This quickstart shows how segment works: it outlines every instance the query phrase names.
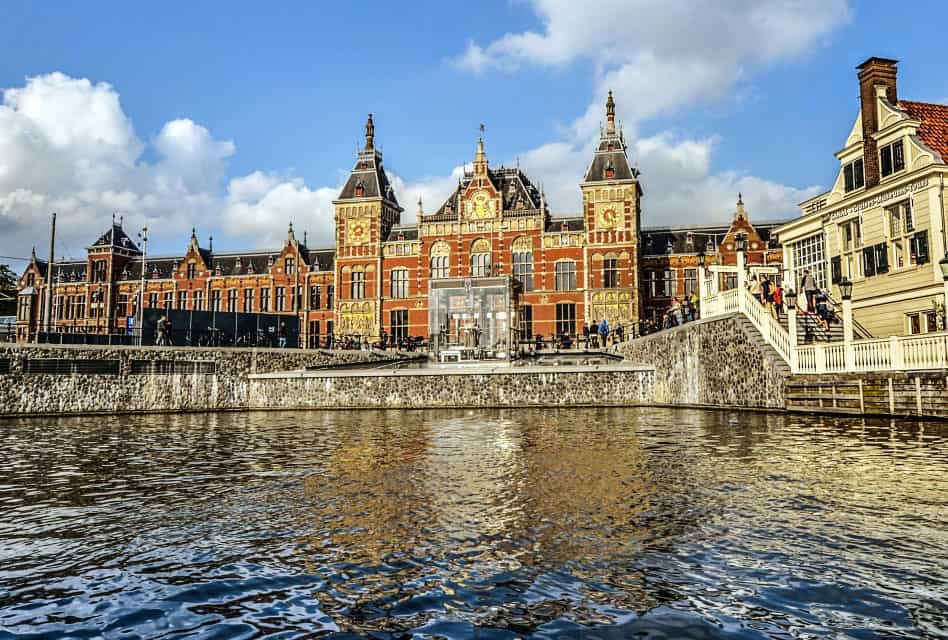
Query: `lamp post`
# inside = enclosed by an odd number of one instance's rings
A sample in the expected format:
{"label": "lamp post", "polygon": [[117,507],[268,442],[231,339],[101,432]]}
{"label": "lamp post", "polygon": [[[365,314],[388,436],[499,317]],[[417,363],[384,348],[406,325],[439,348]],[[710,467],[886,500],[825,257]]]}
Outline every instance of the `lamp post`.
{"label": "lamp post", "polygon": [[796,372],[797,366],[797,352],[798,340],[797,317],[797,292],[793,289],[789,289],[785,295],[788,306],[787,310],[788,322],[788,329],[790,344],[791,372]]}
{"label": "lamp post", "polygon": [[699,306],[698,310],[700,318],[701,308],[704,303],[706,293],[705,288],[705,273],[706,259],[707,257],[703,248],[697,253],[698,271],[698,286]]}
{"label": "lamp post", "polygon": [[141,347],[143,343],[143,316],[145,289],[145,278],[147,263],[147,227],[146,225],[138,235],[142,242],[142,261],[137,323],[139,335],[138,344]]}
{"label": "lamp post", "polygon": [[852,370],[854,363],[853,343],[854,337],[853,325],[852,294],[853,284],[848,278],[844,277],[838,283],[842,299],[845,360],[847,370]]}

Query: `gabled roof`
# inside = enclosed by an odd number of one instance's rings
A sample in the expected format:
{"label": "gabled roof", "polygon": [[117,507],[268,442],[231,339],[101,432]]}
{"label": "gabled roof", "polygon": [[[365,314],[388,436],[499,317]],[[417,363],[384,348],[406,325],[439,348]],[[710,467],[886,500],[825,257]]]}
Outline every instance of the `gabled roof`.
{"label": "gabled roof", "polygon": [[583,231],[585,227],[584,224],[584,218],[581,216],[573,216],[569,217],[551,217],[547,222],[545,232],[562,232],[564,224],[567,231]]}
{"label": "gabled roof", "polygon": [[[487,175],[492,185],[501,194],[504,212],[511,212],[519,210],[534,210],[541,209],[543,205],[541,192],[519,168],[507,168],[502,166],[496,170],[488,168]],[[456,204],[459,195],[465,192],[473,179],[473,173],[466,172],[454,191],[444,202],[435,213],[430,216],[425,216],[425,220],[452,220],[457,218]]]}
{"label": "gabled roof", "polygon": [[385,242],[414,241],[418,239],[419,235],[417,225],[397,225],[392,227]]}
{"label": "gabled roof", "polygon": [[107,247],[120,248],[133,253],[140,253],[139,248],[124,231],[120,224],[113,223],[112,227],[98,238],[90,247]]}
{"label": "gabled roof", "polygon": [[[626,147],[622,134],[603,134],[600,143],[586,172],[584,182],[592,182],[608,180],[628,180],[637,178],[638,172],[631,167],[626,152]],[[609,168],[613,173],[612,177],[607,177]]]}
{"label": "gabled roof", "polygon": [[948,105],[900,100],[898,106],[913,118],[921,122],[917,134],[924,144],[934,151],[940,154],[943,162],[948,162]]}
{"label": "gabled roof", "polygon": [[[646,257],[666,254],[694,253],[700,250],[710,252],[720,246],[731,228],[731,224],[712,225],[664,226],[642,227],[641,232],[641,254]],[[754,223],[754,229],[770,250],[780,246],[773,231],[784,222],[769,221]]]}

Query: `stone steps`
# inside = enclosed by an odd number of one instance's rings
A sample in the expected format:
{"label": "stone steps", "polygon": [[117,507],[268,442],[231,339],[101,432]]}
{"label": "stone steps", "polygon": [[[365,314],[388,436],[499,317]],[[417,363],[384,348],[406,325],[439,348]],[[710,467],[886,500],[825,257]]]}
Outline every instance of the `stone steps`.
{"label": "stone steps", "polygon": [[785,376],[791,376],[791,370],[789,366],[778,352],[766,341],[753,323],[747,317],[742,314],[737,314],[735,318],[737,322],[751,342],[756,343],[763,357],[765,365],[778,371]]}

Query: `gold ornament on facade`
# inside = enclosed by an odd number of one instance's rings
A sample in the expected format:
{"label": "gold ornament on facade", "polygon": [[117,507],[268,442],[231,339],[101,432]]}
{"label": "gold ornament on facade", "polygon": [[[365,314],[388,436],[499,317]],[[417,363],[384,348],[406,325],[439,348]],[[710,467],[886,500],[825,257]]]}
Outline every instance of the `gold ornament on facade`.
{"label": "gold ornament on facade", "polygon": [[355,245],[360,245],[367,242],[369,233],[369,221],[367,217],[351,218],[346,224],[347,236],[347,243]]}
{"label": "gold ornament on facade", "polygon": [[466,208],[467,218],[473,220],[481,220],[495,217],[496,204],[489,194],[486,190],[479,190],[472,195],[470,199],[466,202]]}

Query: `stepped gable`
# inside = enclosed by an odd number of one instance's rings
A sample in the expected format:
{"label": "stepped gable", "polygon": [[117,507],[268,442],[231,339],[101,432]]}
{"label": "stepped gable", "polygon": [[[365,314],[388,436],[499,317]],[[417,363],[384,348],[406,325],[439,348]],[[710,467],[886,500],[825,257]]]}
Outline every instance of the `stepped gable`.
{"label": "stepped gable", "polygon": [[356,162],[348,178],[339,195],[338,200],[344,200],[358,198],[381,198],[388,201],[397,207],[398,203],[393,189],[384,169],[382,159],[382,153],[374,148],[374,125],[372,114],[369,114],[366,126],[366,141],[365,148],[358,153]]}
{"label": "stepped gable", "polygon": [[899,108],[904,111],[912,118],[921,122],[918,130],[918,136],[926,146],[941,155],[942,161],[948,162],[948,105],[901,100],[897,103]]}
{"label": "stepped gable", "polygon": [[607,127],[601,132],[600,141],[592,161],[586,171],[584,182],[593,182],[611,180],[628,180],[637,178],[639,174],[638,170],[632,167],[627,156],[627,149],[621,129],[616,127],[615,114],[615,103],[611,90],[606,101]]}

